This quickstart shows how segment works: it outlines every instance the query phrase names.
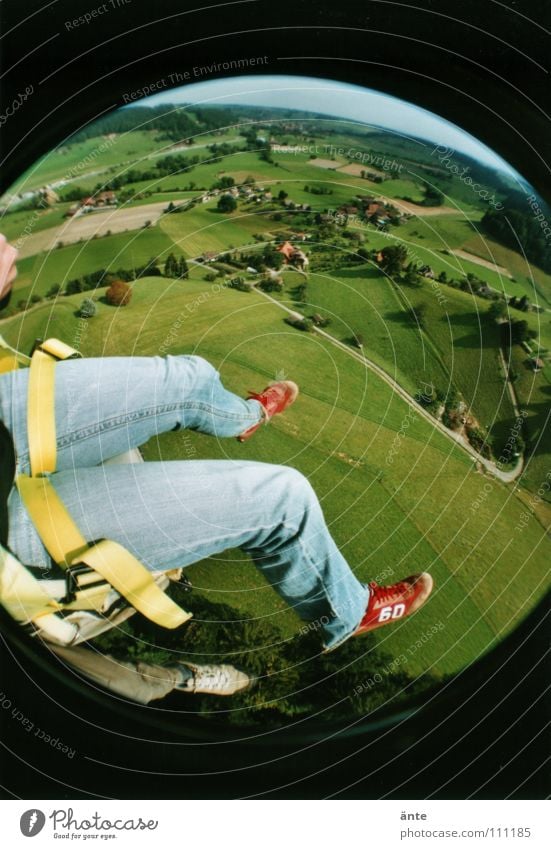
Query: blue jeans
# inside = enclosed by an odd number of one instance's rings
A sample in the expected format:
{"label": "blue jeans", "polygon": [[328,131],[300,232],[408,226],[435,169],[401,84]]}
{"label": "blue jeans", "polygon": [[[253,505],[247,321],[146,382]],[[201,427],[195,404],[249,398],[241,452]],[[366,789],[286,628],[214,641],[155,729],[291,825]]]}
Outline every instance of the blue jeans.
{"label": "blue jeans", "polygon": [[[57,364],[55,398],[58,464],[51,481],[83,534],[90,541],[108,537],[122,544],[153,571],[181,568],[235,546],[247,552],[270,584],[304,621],[320,623],[326,648],[333,648],[353,633],[365,612],[370,590],[357,580],[329,533],[317,497],[306,478],[291,467],[256,462],[228,460],[146,462],[133,465],[100,465],[103,461],[142,444],[159,433],[187,427],[219,438],[234,437],[262,419],[262,408],[257,400],[245,400],[224,389],[216,369],[200,356],[169,356],[70,360]],[[26,416],[28,370],[23,369],[0,376],[0,416],[14,437],[19,473],[29,473]],[[14,487],[9,498],[9,546],[22,562],[47,569],[51,562]],[[261,431],[252,438],[262,439]]]}

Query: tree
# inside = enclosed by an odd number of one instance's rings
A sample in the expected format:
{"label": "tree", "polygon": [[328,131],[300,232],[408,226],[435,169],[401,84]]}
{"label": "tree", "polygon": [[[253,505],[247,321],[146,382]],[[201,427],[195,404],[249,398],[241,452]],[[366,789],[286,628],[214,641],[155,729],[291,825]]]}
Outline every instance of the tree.
{"label": "tree", "polygon": [[479,427],[467,425],[466,430],[467,438],[472,447],[484,457],[491,460],[492,452],[492,445],[493,441],[492,436]]}
{"label": "tree", "polygon": [[425,329],[426,323],[426,304],[419,304],[411,308],[411,312],[412,320],[420,329]]}
{"label": "tree", "polygon": [[487,312],[488,317],[493,321],[500,324],[502,320],[506,318],[508,312],[506,303],[502,300],[498,300],[493,302],[490,306]]}
{"label": "tree", "polygon": [[95,316],[97,312],[97,307],[94,301],[90,298],[85,298],[81,303],[79,309],[79,316],[86,319],[91,318]]}
{"label": "tree", "polygon": [[83,292],[84,288],[83,284],[81,280],[77,278],[72,280],[68,282],[66,286],[66,291],[65,289],[67,295],[77,294]]}
{"label": "tree", "polygon": [[284,285],[282,277],[278,275],[271,275],[267,274],[262,277],[260,284],[259,283],[260,287],[263,291],[268,292],[276,291],[280,292],[284,289]]}
{"label": "tree", "polygon": [[230,188],[234,186],[235,182],[234,178],[228,175],[224,175],[218,180],[213,184],[213,188],[224,189]]}
{"label": "tree", "polygon": [[405,284],[413,287],[418,288],[422,285],[420,277],[414,269],[409,269],[405,274],[402,279]]}
{"label": "tree", "polygon": [[126,306],[130,302],[132,294],[132,287],[127,283],[121,280],[118,280],[113,282],[106,292],[106,299],[108,303],[114,306]]}
{"label": "tree", "polygon": [[388,246],[383,249],[381,253],[382,257],[380,264],[380,266],[385,272],[391,276],[400,273],[404,265],[408,255],[407,248],[403,245],[398,245],[394,246]]}
{"label": "tree", "polygon": [[364,338],[362,334],[358,332],[354,331],[353,334],[352,339],[352,343],[355,347],[362,348],[364,344]]}
{"label": "tree", "polygon": [[171,252],[167,257],[165,262],[164,271],[164,276],[172,278],[179,276],[177,273],[177,261],[175,255]]}
{"label": "tree", "polygon": [[270,244],[267,244],[262,251],[262,261],[266,266],[277,269],[282,267],[284,260],[283,255],[280,251],[276,250],[274,246]]}
{"label": "tree", "polygon": [[273,163],[273,159],[271,149],[270,142],[264,142],[260,154],[260,160],[270,163]]}
{"label": "tree", "polygon": [[528,323],[524,320],[512,320],[503,325],[504,331],[509,337],[510,344],[520,344],[525,341],[536,338],[536,332],[529,327]]}
{"label": "tree", "polygon": [[528,299],[526,294],[520,298],[520,299],[517,306],[518,309],[526,313],[529,309],[529,304]]}
{"label": "tree", "polygon": [[538,198],[537,206],[541,211],[537,217],[534,213],[534,207],[528,203],[525,191],[513,192],[500,204],[500,208],[492,207],[487,210],[482,220],[482,224],[486,232],[502,244],[515,250],[521,245],[528,261],[535,263],[544,271],[551,274],[551,240],[544,237],[542,227],[542,215],[548,222],[551,214],[548,206],[542,199]]}
{"label": "tree", "polygon": [[217,209],[221,212],[226,213],[232,213],[237,207],[237,201],[232,195],[228,194],[223,194],[220,198],[217,205]]}
{"label": "tree", "polygon": [[177,262],[177,273],[175,276],[179,278],[189,278],[189,270],[187,262],[183,254]]}
{"label": "tree", "polygon": [[53,298],[57,296],[60,292],[61,290],[61,285],[59,284],[53,284],[47,292],[46,295],[47,298]]}
{"label": "tree", "polygon": [[436,189],[431,186],[427,186],[425,190],[425,196],[423,200],[422,205],[427,206],[441,206],[444,202],[444,197],[442,193],[437,189]]}
{"label": "tree", "polygon": [[186,260],[183,256],[176,258],[174,254],[170,253],[165,261],[164,274],[165,277],[174,278],[187,278],[189,275],[189,271]]}

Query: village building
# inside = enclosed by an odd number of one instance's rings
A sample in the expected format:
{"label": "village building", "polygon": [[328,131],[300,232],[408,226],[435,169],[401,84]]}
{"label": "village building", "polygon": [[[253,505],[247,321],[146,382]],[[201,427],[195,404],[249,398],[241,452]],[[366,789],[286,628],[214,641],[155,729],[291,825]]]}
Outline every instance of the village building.
{"label": "village building", "polygon": [[117,200],[116,193],[111,190],[107,190],[99,193],[95,198],[96,202],[96,206],[115,205],[117,204]]}
{"label": "village building", "polygon": [[200,262],[209,263],[214,261],[217,257],[217,253],[214,251],[206,251],[198,258]]}
{"label": "village building", "polygon": [[58,202],[59,202],[59,197],[55,191],[48,186],[46,186],[39,190],[39,195],[41,199],[41,206],[52,206]]}
{"label": "village building", "polygon": [[418,273],[422,276],[426,278],[434,279],[435,274],[432,268],[428,265],[423,265],[418,269]]}
{"label": "village building", "polygon": [[285,263],[290,264],[302,270],[308,266],[309,262],[308,258],[304,252],[292,244],[288,241],[284,242],[275,249],[283,254]]}
{"label": "village building", "polygon": [[342,205],[338,210],[339,214],[348,216],[355,215],[359,214],[359,207],[352,205]]}

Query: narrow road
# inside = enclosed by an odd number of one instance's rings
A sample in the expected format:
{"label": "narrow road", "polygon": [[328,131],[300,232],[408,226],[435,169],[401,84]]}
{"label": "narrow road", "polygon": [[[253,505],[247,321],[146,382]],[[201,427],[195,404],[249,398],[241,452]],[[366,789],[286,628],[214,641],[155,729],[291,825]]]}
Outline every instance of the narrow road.
{"label": "narrow road", "polygon": [[520,418],[520,411],[516,394],[512,383],[509,377],[509,372],[501,346],[498,349],[498,354],[503,371],[513,408],[516,417]]}
{"label": "narrow road", "polygon": [[[523,458],[519,457],[516,466],[508,472],[501,471],[494,462],[484,458],[460,435],[446,428],[444,424],[437,420],[420,405],[383,369],[363,354],[351,348],[320,328],[314,327],[315,332],[321,336],[372,371],[388,384],[404,401],[435,428],[458,445],[495,477],[504,483],[511,483],[519,477],[523,468]],[[254,290],[289,314],[294,314],[298,311],[289,308],[255,286]]]}

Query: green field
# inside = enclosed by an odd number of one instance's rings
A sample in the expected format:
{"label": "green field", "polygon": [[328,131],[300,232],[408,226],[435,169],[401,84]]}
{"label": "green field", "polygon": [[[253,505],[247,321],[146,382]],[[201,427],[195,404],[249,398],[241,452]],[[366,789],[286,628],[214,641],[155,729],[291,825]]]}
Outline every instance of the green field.
{"label": "green field", "polygon": [[[495,438],[495,452],[498,457],[514,422],[514,413],[499,365],[498,354],[499,329],[484,317],[486,303],[468,294],[443,286],[438,290],[447,299],[444,303],[437,299],[429,281],[423,281],[421,288],[397,287],[375,268],[364,266],[361,270],[341,269],[329,274],[309,274],[307,305],[297,304],[292,298],[293,291],[304,279],[295,274],[284,274],[285,292],[282,299],[287,305],[309,315],[317,311],[333,319],[329,332],[341,341],[349,341],[355,331],[363,336],[365,354],[382,367],[413,395],[422,392],[426,383],[446,392],[451,385],[458,389],[483,426],[488,428]],[[417,324],[411,311],[420,307],[425,309],[424,330]]]}
{"label": "green field", "polygon": [[[135,282],[132,305],[118,310],[99,303],[98,315],[79,330],[75,310],[82,296],[64,298],[56,305],[47,304],[1,324],[4,338],[27,349],[34,336],[58,335],[71,345],[77,340],[84,355],[157,354],[177,315],[185,314],[188,303],[196,304],[191,316],[183,322],[172,351],[204,355],[219,368],[226,386],[241,394],[249,388],[260,388],[282,370],[300,384],[301,395],[292,411],[275,421],[244,446],[231,439],[223,443],[194,433],[169,434],[151,442],[144,451],[148,460],[186,457],[192,449],[194,458],[244,458],[292,465],[308,476],[318,494],[333,535],[361,579],[370,579],[385,570],[395,578],[424,568],[432,571],[437,589],[424,610],[394,629],[384,629],[376,639],[381,648],[394,655],[405,651],[431,625],[441,620],[445,630],[410,659],[409,671],[416,674],[429,669],[439,675],[456,671],[495,644],[541,597],[548,553],[544,530],[534,517],[520,533],[514,530],[524,506],[512,490],[492,479],[490,490],[474,510],[488,479],[474,472],[472,459],[410,409],[386,384],[352,358],[319,337],[298,332],[283,324],[281,311],[259,295],[215,290],[202,279],[205,271],[195,268],[189,282],[148,278]],[[267,617],[285,640],[300,627],[297,619],[265,584],[252,566],[234,551],[224,569],[208,560],[189,568],[197,592],[212,601],[227,603],[246,617]],[[389,464],[389,449],[400,432],[399,445]]]}
{"label": "green field", "polygon": [[[172,143],[160,139],[160,133],[155,130],[136,130],[134,131],[86,139],[85,141],[65,144],[55,148],[35,163],[10,189],[11,193],[29,191],[60,180],[69,180],[85,189],[90,189],[102,179],[100,172],[112,168],[112,174],[117,174],[129,167],[151,168],[157,156],[164,156],[172,152]],[[236,131],[230,131],[221,135],[205,134],[197,134],[194,144],[188,149],[193,153],[195,148],[199,150],[209,144],[227,142],[236,137]]]}
{"label": "green field", "polygon": [[130,269],[144,264],[155,256],[162,264],[174,246],[172,241],[158,225],[150,228],[107,236],[55,249],[49,252],[26,258],[18,263],[19,273],[14,289],[13,299],[27,298],[30,294],[45,295],[52,285],[59,284],[63,287],[69,280],[100,269],[115,271],[119,268]]}
{"label": "green field", "polygon": [[[134,282],[131,305],[118,309],[106,305],[101,288],[93,293],[99,311],[91,320],[78,319],[78,306],[91,292],[45,301],[0,323],[0,334],[26,352],[36,337],[57,336],[87,356],[157,355],[171,338],[169,353],[194,353],[208,358],[219,370],[227,387],[242,395],[284,375],[298,382],[302,391],[294,407],[244,444],[190,432],[165,434],[144,447],[146,460],[240,458],[291,465],[306,475],[318,494],[333,536],[361,580],[383,577],[386,584],[419,570],[431,571],[436,589],[424,610],[395,627],[375,632],[373,642],[345,648],[346,662],[362,664],[372,644],[386,657],[407,656],[407,674],[439,678],[456,672],[490,649],[521,620],[543,595],[549,552],[549,491],[537,502],[535,495],[549,472],[551,445],[547,419],[550,403],[551,367],[534,374],[526,350],[513,348],[514,385],[520,406],[527,411],[527,432],[533,447],[521,478],[509,486],[478,470],[473,459],[353,355],[351,336],[361,333],[364,353],[413,395],[429,383],[445,392],[451,385],[459,391],[482,426],[492,432],[497,457],[516,419],[498,358],[499,328],[485,316],[491,301],[424,278],[419,287],[394,284],[371,262],[353,264],[341,226],[323,233],[332,246],[323,255],[315,245],[321,234],[309,219],[276,204],[280,189],[288,193],[288,199],[321,212],[354,202],[356,194],[423,200],[425,176],[452,197],[444,201],[458,213],[411,218],[383,233],[374,226],[349,222],[347,229],[364,236],[362,247],[371,250],[404,243],[410,260],[461,280],[468,272],[507,295],[527,295],[547,311],[510,314],[533,327],[543,348],[551,348],[551,278],[513,252],[482,236],[480,221],[485,209],[469,189],[435,170],[427,146],[373,132],[348,134],[344,125],[329,141],[402,158],[406,166],[381,184],[313,165],[306,154],[273,153],[269,163],[254,150],[238,150],[222,159],[155,180],[139,181],[123,188],[142,195],[128,205],[193,197],[228,175],[239,185],[249,176],[273,192],[273,203],[239,203],[230,215],[217,212],[215,199],[178,214],[164,215],[155,226],[85,241],[21,259],[13,299],[14,304],[97,270],[133,269],[156,257],[162,265],[170,251],[193,259],[206,251],[249,250],[263,238],[276,241],[295,224],[313,235],[304,245],[314,267],[333,269],[308,273],[306,304],[299,302],[297,289],[307,278],[287,268],[282,274],[285,286],[272,303],[260,293],[217,288],[205,278],[214,268],[190,263],[190,280],[146,278]],[[223,558],[201,561],[188,569],[196,591],[183,602],[209,622],[225,614],[208,605],[227,605],[241,623],[266,624],[275,629],[263,637],[284,650],[302,625],[242,553],[231,550]],[[28,190],[76,173],[78,178],[66,186],[88,190],[128,168],[151,169],[157,157],[170,152],[158,132],[139,131],[68,145],[46,156],[16,184]],[[67,204],[57,204],[52,210],[6,213],[0,228],[11,240],[61,224]],[[326,331],[350,348],[346,351],[316,333],[304,333],[285,324],[281,304],[307,315],[318,312],[333,319]],[[199,135],[189,153],[210,156],[205,145],[237,138],[236,128],[220,135]],[[505,267],[515,279],[450,253],[458,248]],[[243,637],[252,656],[265,650],[260,630]],[[436,623],[443,623],[437,636],[412,653],[411,646]],[[155,646],[169,650],[173,639],[155,631]],[[148,658],[139,636],[129,651]],[[294,134],[280,131],[281,142],[302,143]],[[305,191],[305,186],[330,188],[329,195]],[[422,327],[415,321],[412,310],[424,309]],[[314,141],[322,144],[319,120]],[[225,266],[228,276],[245,273]],[[171,335],[178,318],[178,337]]]}

